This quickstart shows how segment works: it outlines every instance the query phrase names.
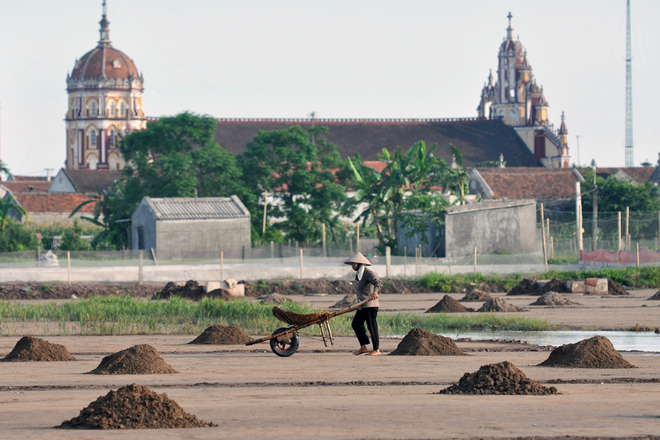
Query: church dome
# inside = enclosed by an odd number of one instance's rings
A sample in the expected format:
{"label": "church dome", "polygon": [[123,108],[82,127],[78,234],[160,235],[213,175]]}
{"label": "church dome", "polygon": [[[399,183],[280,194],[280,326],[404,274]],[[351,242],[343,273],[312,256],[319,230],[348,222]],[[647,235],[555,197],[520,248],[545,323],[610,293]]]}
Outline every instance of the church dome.
{"label": "church dome", "polygon": [[99,44],[100,45],[86,53],[83,57],[76,61],[71,77],[74,80],[95,80],[106,79],[123,80],[137,78],[139,77],[137,69],[131,58],[119,50]]}

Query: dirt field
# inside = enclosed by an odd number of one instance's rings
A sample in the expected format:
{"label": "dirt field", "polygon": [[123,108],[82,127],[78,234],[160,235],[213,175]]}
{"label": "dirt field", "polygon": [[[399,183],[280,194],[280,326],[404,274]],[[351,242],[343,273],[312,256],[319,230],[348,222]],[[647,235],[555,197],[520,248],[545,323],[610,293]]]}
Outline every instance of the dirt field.
{"label": "dirt field", "polygon": [[[196,336],[129,336],[113,337],[45,336],[49,342],[65,345],[78,362],[49,362],[0,363],[0,439],[59,439],[188,438],[192,439],[315,438],[327,439],[378,438],[500,438],[578,436],[582,437],[631,438],[660,434],[660,335],[657,353],[623,352],[624,358],[639,368],[615,370],[549,368],[536,366],[547,358],[550,352],[515,343],[459,342],[459,347],[470,355],[451,357],[402,356],[358,357],[350,355],[356,344],[354,338],[337,338],[334,350],[324,348],[320,338],[301,337],[300,350],[290,358],[276,358],[266,343],[249,347],[233,346],[187,345]],[[126,431],[77,431],[49,429],[75,416],[92,401],[111,390],[130,383],[144,385],[175,400],[185,411],[219,426],[214,428]],[[536,317],[571,328],[583,327],[603,329],[626,328],[638,323],[660,326],[660,303],[646,300],[654,291],[642,291],[625,298],[604,298],[579,295],[570,297],[583,305],[559,308],[528,306],[536,297],[507,297],[512,304],[526,307],[528,311],[512,315]],[[540,384],[555,386],[561,394],[549,396],[463,396],[434,394],[484,365],[508,360]],[[137,344],[151,344],[179,374],[157,375],[101,376],[86,373],[96,368],[103,357]],[[438,302],[445,294],[382,295],[381,310],[422,312]],[[341,299],[341,295],[296,297],[324,308]],[[9,353],[20,337],[16,336],[0,337],[0,357]],[[386,355],[397,347],[400,339],[382,339],[381,347]]]}

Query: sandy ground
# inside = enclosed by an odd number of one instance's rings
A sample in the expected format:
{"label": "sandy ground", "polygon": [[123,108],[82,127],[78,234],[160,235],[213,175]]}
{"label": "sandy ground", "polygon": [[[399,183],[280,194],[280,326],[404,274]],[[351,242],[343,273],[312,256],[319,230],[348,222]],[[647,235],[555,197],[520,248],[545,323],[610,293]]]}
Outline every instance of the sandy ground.
{"label": "sandy ground", "polygon": [[[354,338],[337,338],[334,349],[324,347],[320,338],[302,337],[300,350],[290,358],[280,358],[271,353],[267,343],[253,346],[187,346],[193,336],[108,336],[104,337],[52,336],[44,339],[65,345],[80,361],[45,363],[0,363],[0,439],[149,439],[172,438],[206,439],[299,438],[339,439],[370,438],[512,438],[528,436],[545,437],[569,435],[595,437],[634,437],[660,434],[660,335],[657,353],[623,353],[624,358],[640,368],[620,370],[568,369],[535,366],[548,357],[548,351],[519,351],[521,344],[480,342],[458,343],[471,355],[458,357],[357,357],[349,354],[355,347]],[[174,430],[110,431],[55,430],[50,428],[77,415],[82,408],[111,389],[130,383],[145,385],[176,400],[186,411],[218,424],[217,428]],[[525,314],[569,327],[604,328],[625,328],[640,322],[660,324],[660,307],[657,301],[644,301],[655,292],[639,292],[628,298],[574,297],[584,305],[570,308],[531,308]],[[509,360],[531,378],[546,384],[555,379],[575,381],[555,385],[562,394],[554,396],[454,396],[433,394],[459,380],[464,373],[476,371],[481,365]],[[103,356],[142,342],[153,345],[168,363],[181,373],[172,375],[102,376],[84,374],[97,366]],[[438,302],[442,295],[388,295],[382,299],[382,310],[423,311]],[[308,296],[303,299],[324,308],[341,298],[332,296]],[[18,340],[19,336],[0,337],[0,356],[6,355]],[[396,339],[382,339],[383,352],[391,352],[400,341]],[[507,297],[514,305],[529,305],[533,297]]]}

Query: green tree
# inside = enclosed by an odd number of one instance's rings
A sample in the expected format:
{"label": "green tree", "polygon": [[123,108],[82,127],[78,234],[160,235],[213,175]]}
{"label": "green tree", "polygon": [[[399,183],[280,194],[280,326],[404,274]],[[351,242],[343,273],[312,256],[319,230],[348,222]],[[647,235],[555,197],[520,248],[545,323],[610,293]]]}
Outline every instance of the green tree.
{"label": "green tree", "polygon": [[36,249],[39,243],[34,232],[22,224],[17,223],[10,219],[7,219],[0,231],[0,252],[13,252]]}
{"label": "green tree", "polygon": [[59,247],[61,250],[74,251],[87,251],[91,249],[90,244],[83,240],[80,236],[83,235],[83,230],[80,225],[77,219],[75,219],[72,226],[73,227],[65,229],[62,235],[62,239],[61,243]]}
{"label": "green tree", "polygon": [[28,219],[28,215],[24,208],[19,204],[17,202],[15,197],[11,196],[0,199],[0,229],[4,229],[9,223],[12,212],[27,221]]}
{"label": "green tree", "polygon": [[[267,239],[280,236],[275,231],[280,230],[290,239],[301,242],[318,241],[321,236],[321,225],[325,224],[331,233],[338,224],[336,211],[347,195],[345,188],[336,182],[334,172],[341,167],[342,162],[335,146],[328,143],[323,134],[327,132],[326,127],[314,127],[306,130],[298,126],[291,126],[285,129],[259,132],[238,160],[241,168],[246,195],[244,202],[251,212],[253,224],[253,238]],[[269,219],[280,219],[280,223],[268,223],[265,237],[262,228],[264,205]]]}
{"label": "green tree", "polygon": [[[618,179],[610,175],[607,179],[600,177],[595,178],[598,186],[598,210],[602,212],[616,212],[620,211],[625,212],[627,206],[631,211],[660,211],[660,195],[658,192],[658,187],[651,182],[647,182],[643,184],[637,184]],[[581,185],[581,192],[588,195],[582,197],[583,212],[593,212],[593,199],[591,195],[594,188],[594,174],[593,169],[588,168],[581,171],[585,180]]]}

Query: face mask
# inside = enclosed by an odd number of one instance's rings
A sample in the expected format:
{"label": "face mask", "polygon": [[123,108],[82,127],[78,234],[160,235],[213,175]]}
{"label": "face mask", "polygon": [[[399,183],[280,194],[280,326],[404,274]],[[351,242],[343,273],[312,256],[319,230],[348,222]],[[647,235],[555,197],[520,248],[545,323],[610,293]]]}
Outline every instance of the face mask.
{"label": "face mask", "polygon": [[357,279],[360,280],[361,280],[364,273],[365,267],[365,265],[361,264],[360,263],[357,272]]}

